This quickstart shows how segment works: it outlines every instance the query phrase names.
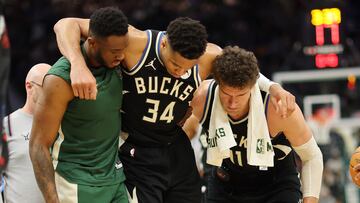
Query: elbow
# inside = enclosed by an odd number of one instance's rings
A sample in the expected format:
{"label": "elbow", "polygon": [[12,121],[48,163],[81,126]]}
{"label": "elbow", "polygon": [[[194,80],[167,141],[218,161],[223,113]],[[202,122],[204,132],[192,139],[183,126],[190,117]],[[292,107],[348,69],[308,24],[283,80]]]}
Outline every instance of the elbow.
{"label": "elbow", "polygon": [[66,19],[64,18],[59,20],[58,20],[54,26],[53,27],[53,31],[56,33],[60,32],[58,31],[61,30],[62,25],[65,23]]}
{"label": "elbow", "polygon": [[57,34],[62,33],[60,32],[66,29],[73,28],[77,27],[76,26],[76,24],[77,24],[75,19],[73,18],[63,18],[59,20],[58,20],[53,27],[53,32],[54,30],[55,34]]}

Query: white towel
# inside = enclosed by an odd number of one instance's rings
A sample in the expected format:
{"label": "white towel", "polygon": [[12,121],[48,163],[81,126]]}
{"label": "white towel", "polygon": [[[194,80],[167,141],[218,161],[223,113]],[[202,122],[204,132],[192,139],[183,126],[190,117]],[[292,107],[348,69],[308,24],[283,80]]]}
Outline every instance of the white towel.
{"label": "white towel", "polygon": [[[262,169],[266,169],[268,167],[273,167],[274,163],[274,153],[269,134],[261,93],[257,82],[251,90],[250,104],[250,108],[248,116],[247,141],[247,160],[249,165],[258,166]],[[212,108],[209,126],[209,140],[207,152],[207,163],[216,166],[221,166],[223,159],[230,157],[230,148],[236,145],[232,130],[230,125],[228,116],[221,104],[219,97],[219,87],[217,86],[215,90],[215,97]]]}
{"label": "white towel", "polygon": [[209,127],[209,137],[207,153],[207,163],[213,165],[217,166],[221,166],[223,159],[230,157],[230,148],[236,145],[236,142],[234,138],[233,133],[230,126],[227,114],[223,108],[220,101],[219,96],[219,90],[218,85],[215,90],[215,97],[212,108],[211,113]]}
{"label": "white towel", "polygon": [[247,140],[247,160],[249,165],[256,166],[260,166],[260,169],[274,166],[274,153],[271,141],[269,132],[262,98],[258,83],[256,83],[251,90],[250,107],[248,117]]}

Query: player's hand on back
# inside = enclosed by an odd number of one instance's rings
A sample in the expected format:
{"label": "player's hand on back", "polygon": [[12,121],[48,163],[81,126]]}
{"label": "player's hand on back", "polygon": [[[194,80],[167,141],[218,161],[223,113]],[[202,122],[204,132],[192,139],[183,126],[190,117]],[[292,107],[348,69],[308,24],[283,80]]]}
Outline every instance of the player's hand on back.
{"label": "player's hand on back", "polygon": [[[75,97],[79,97],[80,99],[91,100],[95,100],[97,95],[97,91],[96,80],[89,69],[86,64],[83,60],[79,60],[75,62],[72,62],[72,66],[70,74],[71,82],[71,84],[74,94]],[[75,66],[78,68],[73,68]]]}
{"label": "player's hand on back", "polygon": [[272,95],[271,100],[272,105],[274,105],[277,113],[278,113],[284,118],[290,116],[295,109],[295,96],[293,95],[289,92],[284,89],[279,85],[277,84],[275,84],[270,87],[270,94]]}

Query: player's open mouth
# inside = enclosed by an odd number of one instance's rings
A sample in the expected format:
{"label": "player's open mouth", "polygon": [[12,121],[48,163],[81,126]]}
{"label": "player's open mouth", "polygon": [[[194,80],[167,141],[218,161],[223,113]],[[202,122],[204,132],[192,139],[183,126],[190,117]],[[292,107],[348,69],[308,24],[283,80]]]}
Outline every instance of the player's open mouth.
{"label": "player's open mouth", "polygon": [[121,61],[114,61],[113,63],[112,61],[112,66],[116,66],[120,65]]}

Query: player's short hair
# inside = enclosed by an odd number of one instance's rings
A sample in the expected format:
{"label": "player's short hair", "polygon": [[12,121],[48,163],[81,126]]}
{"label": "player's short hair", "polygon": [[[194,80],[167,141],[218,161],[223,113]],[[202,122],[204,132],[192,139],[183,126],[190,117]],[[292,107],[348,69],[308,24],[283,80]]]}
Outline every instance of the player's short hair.
{"label": "player's short hair", "polygon": [[217,56],[213,62],[213,69],[212,71],[214,75],[215,80],[220,84],[228,85],[232,87],[243,88],[249,86],[253,86],[257,80],[259,76],[259,71],[258,62],[255,56],[252,52],[242,49],[237,46],[226,46],[223,50],[221,55]]}
{"label": "player's short hair", "polygon": [[128,22],[127,18],[120,9],[113,7],[103,7],[105,8],[96,9],[98,10],[94,11],[90,18],[89,32],[89,36],[92,36],[101,38],[108,37],[114,35],[121,36],[125,35],[128,31]]}
{"label": "player's short hair", "polygon": [[207,32],[205,26],[200,23],[200,22],[187,17],[180,17],[170,22],[167,28],[166,32],[171,48],[175,51],[179,53],[183,57],[189,59],[196,59],[200,57],[205,52],[207,44]]}

